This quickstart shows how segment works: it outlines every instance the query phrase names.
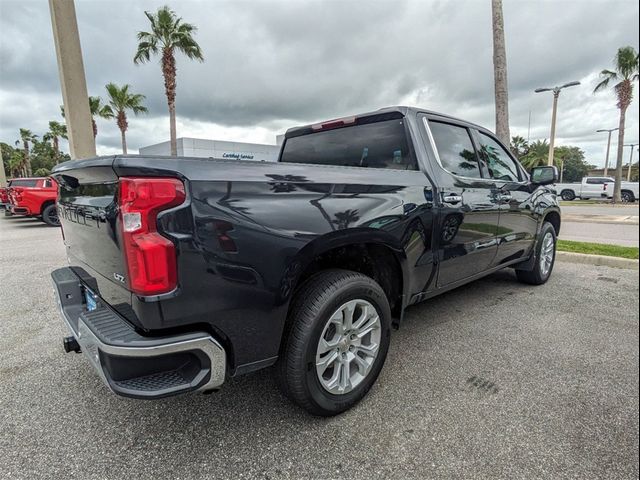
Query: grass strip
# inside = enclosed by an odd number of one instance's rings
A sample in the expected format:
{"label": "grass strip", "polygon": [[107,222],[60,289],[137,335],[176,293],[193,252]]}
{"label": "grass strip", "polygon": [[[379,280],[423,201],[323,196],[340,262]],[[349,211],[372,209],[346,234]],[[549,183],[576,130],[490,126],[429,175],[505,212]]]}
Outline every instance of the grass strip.
{"label": "grass strip", "polygon": [[630,247],[597,243],[583,242],[564,240],[558,240],[557,246],[557,250],[561,251],[585,254],[598,255],[632,259],[639,259],[639,249],[635,247]]}

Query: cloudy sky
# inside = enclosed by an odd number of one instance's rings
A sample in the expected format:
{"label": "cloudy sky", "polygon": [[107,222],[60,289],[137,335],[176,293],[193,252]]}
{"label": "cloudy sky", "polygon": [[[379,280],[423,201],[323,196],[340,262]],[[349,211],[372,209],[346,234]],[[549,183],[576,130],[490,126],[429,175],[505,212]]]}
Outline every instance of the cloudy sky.
{"label": "cloudy sky", "polygon": [[[178,136],[274,143],[276,134],[291,126],[399,104],[420,106],[470,120],[493,129],[494,121],[490,0],[412,1],[339,0],[319,1],[177,1],[75,0],[89,93],[105,97],[104,86],[107,82],[130,83],[134,91],[145,94],[150,114],[130,120],[128,143],[131,150],[168,139],[168,116],[159,62],[137,66],[133,64],[137,32],[149,26],[143,12],[168,3],[184,20],[198,25],[197,38],[207,60],[201,64],[178,57]],[[504,0],[510,103],[511,133],[534,139],[549,138],[552,94],[533,94],[534,88],[580,80],[583,85],[562,91],[559,107],[558,143],[576,145],[585,150],[589,162],[603,165],[606,135],[594,133],[596,129],[617,127],[618,114],[612,92],[592,95],[599,70],[610,67],[617,48],[628,44],[638,49],[639,15],[637,0],[549,0]],[[0,141],[12,143],[18,138],[18,127],[25,127],[42,136],[49,120],[61,120],[58,106],[62,103],[47,0],[0,0]],[[98,154],[119,152],[119,132],[114,122],[98,119]],[[638,104],[637,97],[629,111],[625,143],[638,142]]]}

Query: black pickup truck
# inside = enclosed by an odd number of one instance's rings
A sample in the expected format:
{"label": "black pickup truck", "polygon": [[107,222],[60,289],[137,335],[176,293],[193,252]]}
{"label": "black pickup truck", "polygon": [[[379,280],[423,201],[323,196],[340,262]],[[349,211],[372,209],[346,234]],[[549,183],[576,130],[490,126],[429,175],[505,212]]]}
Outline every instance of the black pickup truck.
{"label": "black pickup truck", "polygon": [[441,114],[407,107],[397,107],[287,130],[278,162],[231,161],[180,157],[113,156],[66,162],[56,167],[53,174],[59,184],[58,208],[70,266],[51,272],[61,310],[72,335],[64,339],[65,351],[83,351],[110,389],[121,396],[152,399],[195,390],[207,392],[219,389],[226,379],[273,365],[285,394],[312,414],[328,416],[343,412],[364,397],[380,373],[387,354],[392,328],[400,325],[406,307],[509,266],[520,281],[536,286],[547,281],[553,268],[561,215],[554,191],[547,187],[558,179],[556,167],[538,167],[528,174],[491,132],[479,126]]}

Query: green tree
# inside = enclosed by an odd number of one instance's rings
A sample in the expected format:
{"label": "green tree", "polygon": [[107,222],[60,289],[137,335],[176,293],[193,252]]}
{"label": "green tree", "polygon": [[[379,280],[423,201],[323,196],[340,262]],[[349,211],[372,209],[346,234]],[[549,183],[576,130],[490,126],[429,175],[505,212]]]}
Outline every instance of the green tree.
{"label": "green tree", "polygon": [[131,111],[136,115],[149,111],[142,103],[146,97],[141,94],[134,94],[129,91],[130,85],[126,84],[120,87],[113,83],[109,83],[105,87],[107,91],[109,104],[104,107],[106,114],[116,118],[117,125],[121,132],[121,138],[123,153],[127,155],[126,132],[128,128],[127,111]]}
{"label": "green tree", "polygon": [[[97,136],[98,131],[97,124],[94,117],[99,117],[107,119],[113,118],[113,115],[111,111],[107,106],[102,103],[102,99],[97,96],[90,96],[88,97],[90,112],[92,119],[92,127],[94,138]],[[64,106],[60,105],[61,117],[65,118]]]}
{"label": "green tree", "polygon": [[22,151],[14,149],[7,161],[7,169],[5,170],[9,172],[10,177],[16,177],[25,176],[24,167],[24,159]]}
{"label": "green tree", "polygon": [[5,171],[7,175],[11,176],[10,159],[16,150],[13,147],[6,143],[0,141],[0,148],[1,152],[2,160],[4,164]]}
{"label": "green tree", "polygon": [[584,153],[579,147],[573,146],[561,146],[554,149],[554,156],[555,162],[561,172],[562,181],[567,182],[572,182],[581,181],[583,177],[587,175],[592,166],[585,161]]}
{"label": "green tree", "polygon": [[529,144],[527,153],[519,159],[525,168],[530,169],[537,166],[546,165],[547,163],[549,151],[549,144],[546,139],[542,140],[537,140]]}
{"label": "green tree", "polygon": [[170,133],[171,155],[177,155],[176,113],[175,109],[176,87],[176,72],[175,51],[181,52],[188,58],[192,60],[205,61],[200,47],[193,37],[197,29],[194,25],[184,22],[169,7],[165,6],[157,10],[155,14],[144,11],[151,25],[151,32],[141,31],[137,33],[138,44],[137,51],[134,57],[134,64],[149,62],[152,55],[161,54],[161,65],[169,111],[170,123]]}
{"label": "green tree", "polygon": [[527,154],[529,150],[529,146],[527,141],[524,137],[520,136],[513,136],[511,140],[510,148],[512,153],[519,159],[523,158]]}
{"label": "green tree", "polygon": [[633,83],[639,79],[639,56],[637,51],[631,46],[627,46],[619,48],[614,58],[614,70],[610,70],[606,69],[601,71],[600,76],[601,81],[595,86],[594,93],[598,92],[612,86],[615,92],[617,99],[617,107],[620,111],[619,119],[618,142],[616,168],[613,200],[616,202],[621,202],[621,190],[623,159],[624,133],[625,129],[626,112],[633,98]]}
{"label": "green tree", "polygon": [[65,124],[62,124],[56,121],[49,121],[49,131],[43,136],[43,140],[47,141],[51,139],[53,146],[57,157],[59,154],[59,138],[67,139],[67,129]]}
{"label": "green tree", "polygon": [[42,171],[43,169],[50,173],[50,172],[57,163],[70,160],[70,155],[55,150],[53,146],[47,141],[39,141],[37,140],[33,142],[31,155],[31,159],[34,172],[40,171],[39,176],[43,176]]}
{"label": "green tree", "polygon": [[31,130],[23,128],[19,129],[20,140],[16,141],[16,146],[22,141],[23,149],[23,162],[24,174],[29,177],[32,173],[32,170],[30,158],[29,144],[37,139],[37,135],[33,134]]}

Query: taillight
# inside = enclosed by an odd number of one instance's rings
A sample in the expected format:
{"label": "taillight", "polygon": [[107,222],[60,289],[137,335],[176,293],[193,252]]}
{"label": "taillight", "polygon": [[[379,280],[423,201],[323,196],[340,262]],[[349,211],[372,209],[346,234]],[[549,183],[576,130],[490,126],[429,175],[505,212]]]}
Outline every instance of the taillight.
{"label": "taillight", "polygon": [[174,178],[166,178],[122,177],[119,182],[119,202],[124,252],[131,291],[139,295],[156,295],[169,292],[177,287],[177,263],[174,243],[159,233],[156,225],[158,213],[181,204],[185,199],[185,190],[182,182]]}

